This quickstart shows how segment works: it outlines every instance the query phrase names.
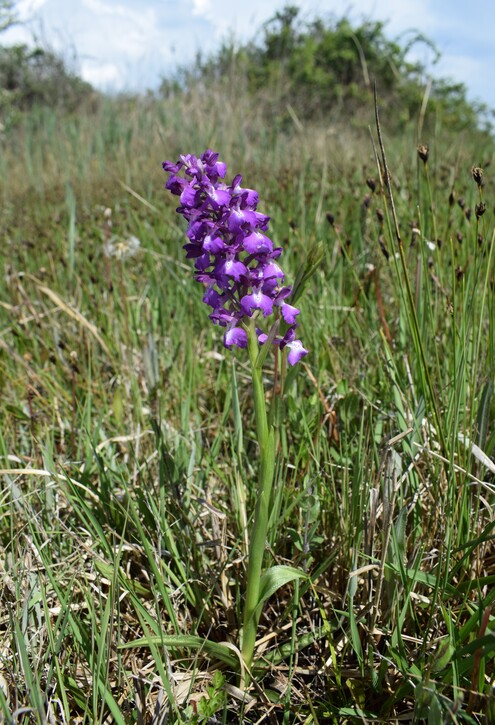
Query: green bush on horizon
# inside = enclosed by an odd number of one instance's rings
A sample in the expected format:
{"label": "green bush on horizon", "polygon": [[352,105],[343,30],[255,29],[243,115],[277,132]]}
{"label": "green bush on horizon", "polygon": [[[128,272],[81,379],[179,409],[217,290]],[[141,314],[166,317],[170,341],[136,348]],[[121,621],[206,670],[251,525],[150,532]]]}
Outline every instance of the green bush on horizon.
{"label": "green bush on horizon", "polygon": [[413,29],[407,42],[404,37],[394,40],[387,38],[385,22],[364,19],[355,24],[345,16],[339,19],[326,19],[319,17],[305,21],[298,6],[286,5],[262,26],[247,43],[238,45],[233,38],[225,40],[218,51],[203,57],[199,52],[194,64],[185,65],[174,75],[163,78],[160,88],[161,96],[168,97],[184,92],[193,92],[197,86],[208,88],[227,83],[232,89],[242,87],[266,105],[266,113],[272,117],[288,115],[285,108],[289,105],[302,120],[342,117],[350,118],[359,124],[373,99],[373,91],[375,84],[382,104],[389,113],[388,124],[398,130],[420,114],[424,103],[427,107],[427,116],[433,120],[440,114],[445,125],[454,131],[490,127],[486,105],[468,100],[466,86],[444,78],[430,78],[423,62],[409,60],[411,48],[418,43],[430,49],[435,64],[440,56],[432,41]]}
{"label": "green bush on horizon", "polygon": [[[385,22],[366,19],[353,23],[348,17],[304,19],[298,6],[288,4],[278,11],[254,33],[253,38],[239,46],[233,39],[225,39],[218,51],[203,56],[199,51],[194,61],[163,77],[156,93],[148,91],[148,96],[168,100],[214,91],[228,90],[233,104],[245,92],[251,97],[265,118],[282,129],[293,122],[294,116],[304,121],[336,120],[343,119],[358,127],[369,124],[368,108],[372,105],[375,85],[389,130],[398,132],[419,117],[427,128],[441,120],[442,128],[455,132],[466,130],[491,131],[490,110],[485,104],[469,101],[465,85],[445,78],[430,78],[423,62],[409,60],[412,46],[422,44],[432,52],[434,64],[441,56],[430,39],[414,30],[396,39],[388,38]],[[5,127],[14,124],[22,113],[38,105],[72,113],[86,104],[95,111],[103,96],[80,77],[67,60],[52,50],[36,44],[32,47],[22,44],[0,47],[0,120]],[[11,4],[7,3],[10,15],[3,25],[3,30],[15,21]]]}

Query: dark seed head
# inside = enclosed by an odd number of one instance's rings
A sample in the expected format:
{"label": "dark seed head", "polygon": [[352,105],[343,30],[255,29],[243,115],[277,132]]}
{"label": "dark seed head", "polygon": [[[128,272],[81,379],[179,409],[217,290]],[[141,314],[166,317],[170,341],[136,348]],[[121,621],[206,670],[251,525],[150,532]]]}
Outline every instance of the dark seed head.
{"label": "dark seed head", "polygon": [[383,236],[379,236],[379,243],[381,251],[385,258],[385,259],[389,260],[390,254],[386,246],[385,241]]}
{"label": "dark seed head", "polygon": [[372,192],[374,192],[376,188],[376,183],[374,179],[370,177],[366,181],[366,183],[369,188]]}
{"label": "dark seed head", "polygon": [[428,160],[429,156],[429,149],[428,145],[423,144],[419,144],[417,148],[417,152],[420,159],[426,164]]}
{"label": "dark seed head", "polygon": [[476,216],[478,219],[485,213],[486,209],[486,204],[483,202],[481,202],[476,204],[475,208],[475,212]]}
{"label": "dark seed head", "polygon": [[471,170],[472,175],[474,180],[480,189],[484,184],[484,180],[483,177],[484,173],[482,168],[480,167],[473,167]]}

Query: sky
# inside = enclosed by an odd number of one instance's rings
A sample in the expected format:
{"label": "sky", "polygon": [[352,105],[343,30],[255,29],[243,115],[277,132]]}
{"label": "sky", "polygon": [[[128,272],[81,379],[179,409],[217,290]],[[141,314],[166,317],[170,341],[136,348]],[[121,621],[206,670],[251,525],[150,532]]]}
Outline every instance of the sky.
{"label": "sky", "polygon": [[[224,38],[233,38],[239,43],[252,39],[261,25],[285,5],[284,0],[250,0],[242,2],[234,0],[17,0],[16,7],[20,23],[0,35],[1,43],[32,42],[33,36],[63,55],[87,81],[103,91],[140,91],[157,88],[161,77],[172,72],[177,65],[191,63],[200,49],[205,55],[218,48]],[[495,4],[487,0],[332,0],[289,0],[301,8],[303,17],[310,19],[316,16],[337,19],[345,16],[356,23],[364,19],[386,21],[385,32],[390,39],[402,38],[404,44],[415,35],[413,31],[421,33],[434,42],[441,54],[441,60],[433,65],[434,55],[425,44],[417,43],[413,46],[411,59],[421,59],[434,76],[448,78],[466,85],[469,98],[495,108],[495,86],[493,79],[495,64]]]}

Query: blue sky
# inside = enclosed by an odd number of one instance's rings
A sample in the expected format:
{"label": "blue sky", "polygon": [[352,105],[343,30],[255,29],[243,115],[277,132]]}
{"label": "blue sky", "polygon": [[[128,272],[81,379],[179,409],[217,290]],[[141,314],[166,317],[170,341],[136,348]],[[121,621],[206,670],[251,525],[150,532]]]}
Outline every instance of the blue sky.
{"label": "blue sky", "polygon": [[[2,42],[28,42],[33,34],[71,60],[75,58],[79,73],[97,87],[104,90],[140,90],[156,87],[161,76],[178,64],[192,61],[197,51],[211,52],[229,34],[240,41],[251,39],[259,26],[285,4],[283,0],[249,0],[243,3],[232,0],[17,0],[18,17],[25,22],[2,34]],[[495,85],[492,79],[495,67],[495,4],[487,0],[344,0],[292,0],[308,18],[315,15],[339,18],[345,15],[352,20],[369,19],[387,21],[386,32],[391,39],[414,29],[423,33],[435,43],[442,55],[440,62],[432,66],[433,56],[425,46],[415,45],[415,53],[429,65],[433,74],[465,83],[471,99],[481,100],[495,109]]]}

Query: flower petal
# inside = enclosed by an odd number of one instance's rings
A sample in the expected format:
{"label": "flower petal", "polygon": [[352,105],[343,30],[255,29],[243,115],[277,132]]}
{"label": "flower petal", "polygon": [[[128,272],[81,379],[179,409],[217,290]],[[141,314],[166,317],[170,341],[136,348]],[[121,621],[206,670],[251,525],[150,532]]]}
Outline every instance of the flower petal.
{"label": "flower petal", "polygon": [[228,206],[231,198],[229,191],[222,189],[215,188],[212,184],[207,190],[207,195],[211,205],[215,210],[222,206]]}
{"label": "flower petal", "polygon": [[225,275],[233,278],[236,282],[240,282],[240,277],[247,274],[247,268],[241,261],[230,258],[218,261],[215,267],[215,274]]}
{"label": "flower petal", "polygon": [[251,317],[253,308],[262,310],[264,317],[265,317],[271,314],[273,310],[273,300],[268,296],[262,293],[260,289],[249,295],[246,295],[241,299],[240,304],[242,311]]}
{"label": "flower petal", "polygon": [[233,327],[225,333],[224,338],[224,343],[225,347],[230,348],[234,345],[238,347],[243,348],[247,347],[248,341],[247,331],[240,327]]}
{"label": "flower petal", "polygon": [[282,315],[286,323],[292,325],[296,323],[296,316],[301,313],[299,309],[286,303],[282,303],[281,308]]}
{"label": "flower petal", "polygon": [[209,234],[204,237],[203,244],[204,249],[210,253],[215,255],[224,250],[226,245],[222,238],[213,234]]}
{"label": "flower petal", "polygon": [[222,296],[215,290],[210,286],[206,291],[203,297],[203,302],[208,305],[212,307],[214,310],[220,308],[222,304]]}
{"label": "flower petal", "polygon": [[258,230],[256,230],[244,237],[243,246],[246,252],[250,254],[261,254],[270,253],[273,249],[273,243],[268,237]]}
{"label": "flower petal", "polygon": [[249,225],[249,228],[254,228],[256,221],[256,217],[255,212],[245,209],[236,208],[231,210],[228,220],[228,227],[231,232],[238,232],[244,224]]}
{"label": "flower petal", "polygon": [[301,358],[308,354],[308,352],[303,346],[300,340],[295,340],[288,343],[287,346],[289,348],[288,361],[291,366],[295,365]]}

